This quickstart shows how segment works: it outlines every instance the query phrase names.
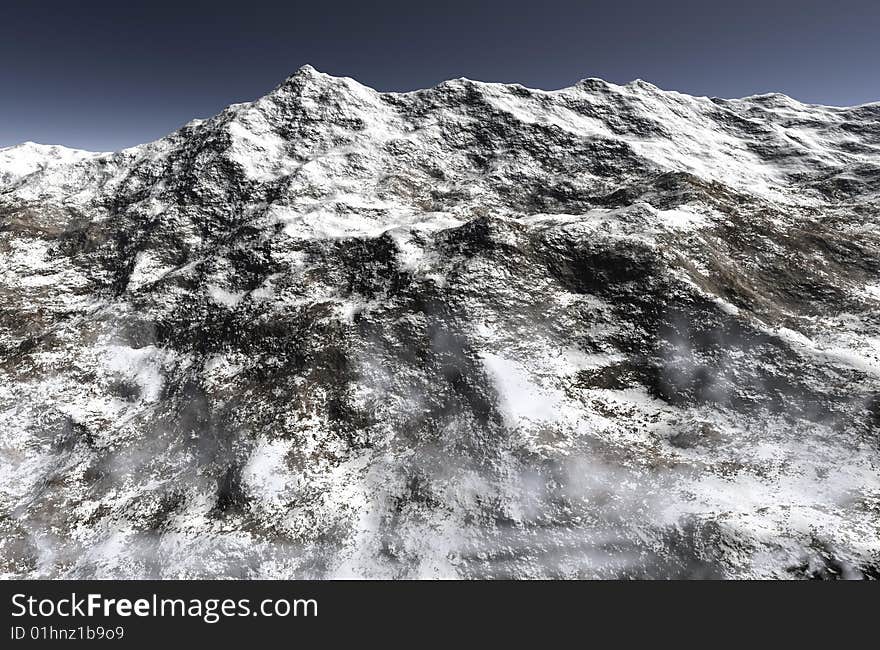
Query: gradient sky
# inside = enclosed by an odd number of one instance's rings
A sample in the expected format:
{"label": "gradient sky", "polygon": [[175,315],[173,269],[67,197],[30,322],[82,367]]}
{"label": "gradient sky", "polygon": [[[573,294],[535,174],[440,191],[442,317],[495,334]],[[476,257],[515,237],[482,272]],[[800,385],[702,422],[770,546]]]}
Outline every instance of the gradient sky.
{"label": "gradient sky", "polygon": [[620,84],[640,77],[661,87],[699,95],[733,97],[777,90],[807,102],[846,105],[880,100],[880,0],[845,1],[775,0],[729,2],[662,0],[461,2],[457,0],[264,2],[259,0],[197,2],[117,0],[48,1],[0,0],[0,147],[28,140],[98,150],[117,149],[158,138],[193,118],[210,116],[229,104],[259,98],[305,62],[331,74],[350,76],[380,90],[411,90],[459,76],[552,89],[570,85],[583,77],[600,77]]}

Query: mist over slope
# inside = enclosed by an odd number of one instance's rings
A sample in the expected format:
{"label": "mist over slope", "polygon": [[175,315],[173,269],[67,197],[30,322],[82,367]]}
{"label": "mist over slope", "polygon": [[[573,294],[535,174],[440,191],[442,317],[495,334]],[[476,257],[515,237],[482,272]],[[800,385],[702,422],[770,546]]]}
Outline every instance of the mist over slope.
{"label": "mist over slope", "polygon": [[105,155],[27,144],[0,150],[0,573],[12,577],[554,577],[880,577],[880,103],[846,108],[805,105],[778,94],[731,100],[689,97],[637,81],[621,87],[593,78],[553,92],[459,79],[408,94],[383,93],[305,66],[263,98],[189,124],[159,141]]}

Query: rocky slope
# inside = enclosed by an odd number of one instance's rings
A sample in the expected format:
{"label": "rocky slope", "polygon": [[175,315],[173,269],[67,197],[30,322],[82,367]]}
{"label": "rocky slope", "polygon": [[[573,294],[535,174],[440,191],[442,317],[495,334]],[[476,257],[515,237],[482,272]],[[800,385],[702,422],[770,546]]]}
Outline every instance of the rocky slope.
{"label": "rocky slope", "polygon": [[592,78],[553,92],[458,79],[409,94],[384,93],[304,67],[265,97],[187,126],[156,142],[114,153],[94,154],[29,144],[0,150],[0,574],[34,577],[880,577],[880,104],[841,108],[805,105],[779,94],[731,100],[689,97],[637,81],[621,87]]}

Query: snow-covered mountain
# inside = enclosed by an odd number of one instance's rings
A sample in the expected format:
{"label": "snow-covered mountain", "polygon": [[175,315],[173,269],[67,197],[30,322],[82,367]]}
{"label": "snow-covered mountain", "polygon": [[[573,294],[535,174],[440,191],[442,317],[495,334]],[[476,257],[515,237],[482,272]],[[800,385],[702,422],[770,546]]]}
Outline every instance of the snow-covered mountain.
{"label": "snow-covered mountain", "polygon": [[620,87],[594,78],[555,92],[459,79],[411,93],[384,93],[306,67],[254,103],[238,104],[152,143],[102,155],[28,143],[0,153],[0,573],[29,577],[879,577],[880,555],[880,103],[844,108],[806,105],[779,94],[732,100],[689,97],[638,81]]}

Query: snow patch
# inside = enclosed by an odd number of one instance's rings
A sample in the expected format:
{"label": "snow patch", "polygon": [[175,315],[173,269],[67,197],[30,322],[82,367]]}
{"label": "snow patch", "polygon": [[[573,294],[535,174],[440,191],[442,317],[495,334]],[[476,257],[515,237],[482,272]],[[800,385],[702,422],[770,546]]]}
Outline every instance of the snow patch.
{"label": "snow patch", "polygon": [[163,264],[157,254],[151,251],[140,251],[135,258],[135,263],[129,278],[126,290],[130,292],[134,292],[157,281],[175,268],[171,265]]}
{"label": "snow patch", "polygon": [[136,349],[121,345],[109,345],[103,349],[102,354],[105,367],[111,372],[134,381],[139,387],[141,391],[141,397],[144,401],[153,402],[159,399],[164,383],[163,367],[174,354],[151,345]]}
{"label": "snow patch", "polygon": [[526,371],[515,362],[493,353],[483,352],[479,355],[487,372],[492,380],[497,392],[500,406],[507,426],[514,428],[531,423],[547,423],[556,421],[563,401],[559,394],[547,390],[536,384]]}
{"label": "snow patch", "polygon": [[281,502],[286,491],[290,477],[290,472],[286,464],[285,458],[290,449],[290,441],[261,439],[250,455],[247,462],[242,469],[242,479],[252,493],[261,500],[265,500],[269,505]]}
{"label": "snow patch", "polygon": [[231,309],[237,306],[246,294],[246,292],[233,292],[214,284],[208,284],[207,289],[208,295],[217,303]]}

